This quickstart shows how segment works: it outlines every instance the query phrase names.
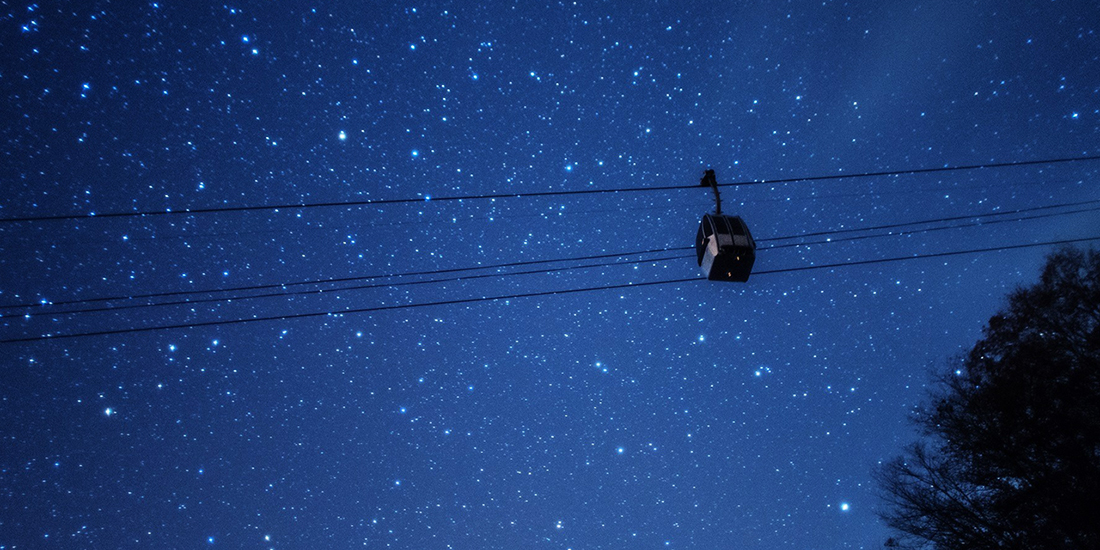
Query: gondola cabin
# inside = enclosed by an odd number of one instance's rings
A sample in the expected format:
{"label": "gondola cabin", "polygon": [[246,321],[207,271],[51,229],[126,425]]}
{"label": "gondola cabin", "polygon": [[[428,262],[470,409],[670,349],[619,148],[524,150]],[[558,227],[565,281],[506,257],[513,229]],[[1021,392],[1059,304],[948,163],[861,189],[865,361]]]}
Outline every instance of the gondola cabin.
{"label": "gondola cabin", "polygon": [[754,264],[756,246],[747,226],[740,217],[708,213],[703,216],[697,233],[696,244],[698,263],[708,280],[720,281],[747,282]]}

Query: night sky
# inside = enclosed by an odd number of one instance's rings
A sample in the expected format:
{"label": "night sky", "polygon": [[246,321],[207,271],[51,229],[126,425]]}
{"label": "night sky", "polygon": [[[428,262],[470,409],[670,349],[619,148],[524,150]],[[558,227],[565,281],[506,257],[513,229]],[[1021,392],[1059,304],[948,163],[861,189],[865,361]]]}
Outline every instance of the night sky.
{"label": "night sky", "polygon": [[[690,249],[700,217],[715,203],[698,179],[711,167],[723,183],[1100,155],[1100,11],[1094,1],[764,2],[211,3],[89,1],[60,4],[0,1],[0,160],[0,341],[202,323],[197,327],[0,343],[0,549],[45,548],[760,549],[877,548],[887,537],[871,472],[917,436],[906,416],[929,392],[931,375],[973,344],[1009,290],[1035,280],[1050,246],[797,271],[804,267],[1100,236],[1100,161],[722,187],[724,211],[744,217],[760,245],[753,277],[745,284],[704,281]],[[355,313],[341,311],[693,278],[687,282]],[[405,203],[194,213],[180,210],[385,200],[416,199]],[[683,189],[485,199],[482,195],[669,186]],[[599,259],[453,272],[461,268],[604,255]],[[935,223],[858,234],[840,231],[929,220]],[[281,287],[290,283],[412,273],[396,277]],[[332,315],[213,325],[208,323],[328,312]],[[168,211],[175,214],[90,218],[87,214]],[[160,293],[168,296],[48,305],[63,302]]]}

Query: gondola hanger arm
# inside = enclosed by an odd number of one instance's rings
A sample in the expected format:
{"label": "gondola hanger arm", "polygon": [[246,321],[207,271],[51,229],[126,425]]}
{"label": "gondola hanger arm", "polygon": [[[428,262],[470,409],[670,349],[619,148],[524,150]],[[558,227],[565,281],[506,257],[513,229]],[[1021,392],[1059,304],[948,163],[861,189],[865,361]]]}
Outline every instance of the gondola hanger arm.
{"label": "gondola hanger arm", "polygon": [[703,177],[700,181],[700,186],[709,186],[714,192],[716,204],[716,215],[722,215],[721,206],[721,199],[715,172],[713,169],[707,169]]}

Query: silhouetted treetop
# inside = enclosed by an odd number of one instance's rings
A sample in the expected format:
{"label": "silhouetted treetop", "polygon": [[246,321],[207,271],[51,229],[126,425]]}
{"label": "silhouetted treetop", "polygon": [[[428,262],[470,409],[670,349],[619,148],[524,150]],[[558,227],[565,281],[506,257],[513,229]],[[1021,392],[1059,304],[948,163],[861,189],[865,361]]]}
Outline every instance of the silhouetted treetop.
{"label": "silhouetted treetop", "polygon": [[928,441],[914,444],[877,474],[888,506],[881,516],[903,536],[892,542],[912,547],[955,549],[984,548],[1100,548],[1100,254],[1065,248],[1049,257],[1037,284],[1011,292],[1006,309],[991,318],[980,341],[940,380],[935,398],[914,417]]}

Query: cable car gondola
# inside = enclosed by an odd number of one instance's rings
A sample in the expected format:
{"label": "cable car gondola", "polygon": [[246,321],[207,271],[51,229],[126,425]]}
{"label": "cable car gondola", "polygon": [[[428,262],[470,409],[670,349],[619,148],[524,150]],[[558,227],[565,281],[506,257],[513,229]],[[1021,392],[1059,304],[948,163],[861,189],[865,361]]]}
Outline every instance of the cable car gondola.
{"label": "cable car gondola", "polygon": [[700,182],[701,186],[710,186],[714,192],[716,201],[716,212],[704,214],[699,226],[696,238],[696,247],[698,263],[707,279],[717,281],[745,282],[749,279],[755,259],[756,245],[746,224],[740,217],[723,215],[721,211],[721,200],[714,171],[708,169]]}

